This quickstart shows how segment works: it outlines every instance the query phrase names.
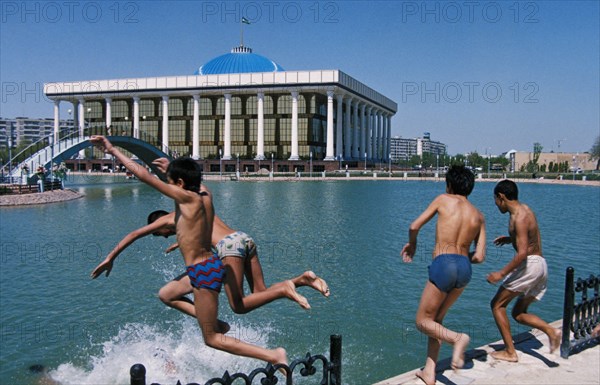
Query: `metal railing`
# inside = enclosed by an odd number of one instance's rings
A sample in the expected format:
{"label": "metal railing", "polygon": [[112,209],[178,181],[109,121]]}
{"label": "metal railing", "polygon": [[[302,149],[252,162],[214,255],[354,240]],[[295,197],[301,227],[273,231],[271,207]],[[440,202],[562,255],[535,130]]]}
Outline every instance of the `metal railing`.
{"label": "metal railing", "polygon": [[[262,385],[273,385],[279,382],[278,374],[281,377],[285,372],[285,385],[293,385],[293,379],[292,375],[296,368],[301,367],[299,372],[301,376],[306,377],[317,374],[316,362],[320,361],[322,369],[322,376],[318,384],[323,385],[342,385],[342,339],[341,335],[330,335],[330,355],[329,359],[322,355],[317,355],[311,356],[309,352],[304,358],[294,360],[290,365],[278,364],[275,365],[269,364],[264,368],[260,368],[253,370],[250,374],[236,373],[231,375],[227,370],[222,377],[210,379],[203,384],[206,385],[212,385],[216,384],[223,385],[251,385],[255,379]],[[146,385],[146,368],[141,364],[135,364],[130,369],[130,385]],[[186,385],[200,385],[197,383],[189,383]],[[176,385],[182,385],[179,380]],[[161,385],[156,383],[152,383],[152,385]]]}
{"label": "metal railing", "polygon": [[[580,351],[586,348],[595,338],[592,337],[592,331],[596,325],[600,324],[600,298],[599,294],[600,280],[600,275],[596,276],[592,275],[586,279],[578,278],[576,282],[574,280],[574,268],[568,267],[566,271],[562,333],[562,339],[560,349],[561,357],[568,358],[570,354]],[[581,301],[576,303],[575,300],[576,293],[581,293]],[[589,288],[592,292],[590,296],[588,292]],[[571,333],[573,333],[573,339],[571,339]]]}

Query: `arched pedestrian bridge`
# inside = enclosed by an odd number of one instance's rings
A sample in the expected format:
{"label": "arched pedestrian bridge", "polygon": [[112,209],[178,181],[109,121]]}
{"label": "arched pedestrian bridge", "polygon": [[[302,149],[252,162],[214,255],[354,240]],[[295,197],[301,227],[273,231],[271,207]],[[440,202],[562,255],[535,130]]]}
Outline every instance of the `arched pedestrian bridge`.
{"label": "arched pedestrian bridge", "polygon": [[[25,164],[31,172],[35,172],[39,166],[43,166],[46,170],[50,170],[53,164],[59,164],[64,161],[70,159],[84,149],[93,146],[90,140],[90,136],[68,136],[52,144],[53,134],[33,144],[13,158],[13,167],[10,175],[14,177],[21,175],[21,170]],[[152,165],[152,161],[158,158],[163,157],[171,159],[170,155],[162,151],[155,145],[147,141],[128,136],[107,136],[113,145],[124,149],[130,152],[151,168],[153,172],[160,174],[156,168]]]}

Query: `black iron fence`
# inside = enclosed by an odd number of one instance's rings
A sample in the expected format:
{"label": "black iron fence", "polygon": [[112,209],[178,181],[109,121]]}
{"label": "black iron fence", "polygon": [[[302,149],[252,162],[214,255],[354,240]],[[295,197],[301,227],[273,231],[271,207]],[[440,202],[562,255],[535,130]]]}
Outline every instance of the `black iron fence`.
{"label": "black iron fence", "polygon": [[[600,299],[599,295],[600,279],[600,275],[596,276],[592,275],[586,279],[578,278],[576,282],[574,280],[574,268],[568,267],[566,271],[566,278],[564,300],[564,307],[562,331],[562,340],[560,349],[562,358],[568,358],[570,354],[584,349],[593,342],[592,331],[594,327],[600,324]],[[581,300],[576,303],[576,293],[581,293]],[[573,339],[571,339],[571,333],[573,333]]]}
{"label": "black iron fence", "polygon": [[[294,360],[290,365],[278,364],[275,365],[269,364],[264,368],[260,368],[253,370],[250,374],[236,373],[232,375],[226,371],[222,377],[210,379],[203,384],[206,385],[213,385],[217,384],[222,385],[251,385],[256,380],[256,384],[267,385],[274,385],[278,383],[280,377],[285,376],[285,385],[293,385],[293,374],[296,369],[300,367],[299,374],[304,377],[316,375],[319,366],[321,377],[319,385],[342,385],[342,339],[341,335],[330,335],[330,357],[328,358],[323,355],[311,355],[308,353],[304,358]],[[146,385],[146,368],[141,364],[134,364],[130,370],[130,385]],[[197,383],[189,383],[186,385],[201,385]],[[182,385],[179,380],[176,385]],[[150,385],[160,385],[155,382]]]}

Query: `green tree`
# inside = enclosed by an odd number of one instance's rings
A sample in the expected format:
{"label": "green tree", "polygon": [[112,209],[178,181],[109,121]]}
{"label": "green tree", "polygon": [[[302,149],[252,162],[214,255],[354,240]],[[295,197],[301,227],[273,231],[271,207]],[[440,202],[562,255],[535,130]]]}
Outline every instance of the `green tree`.
{"label": "green tree", "polygon": [[538,168],[538,161],[540,157],[543,147],[539,142],[535,142],[533,146],[533,157],[532,164],[533,170],[531,171],[535,172]]}

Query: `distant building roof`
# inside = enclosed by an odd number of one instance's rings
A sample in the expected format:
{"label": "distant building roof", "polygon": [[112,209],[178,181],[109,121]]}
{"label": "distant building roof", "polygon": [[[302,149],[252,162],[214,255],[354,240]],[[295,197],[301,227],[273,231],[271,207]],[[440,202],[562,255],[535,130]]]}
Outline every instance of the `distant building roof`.
{"label": "distant building roof", "polygon": [[203,65],[194,73],[197,75],[223,74],[240,73],[265,72],[277,72],[285,70],[279,64],[263,56],[253,53],[251,48],[243,46],[239,46],[232,49],[231,53],[226,54],[216,57]]}

